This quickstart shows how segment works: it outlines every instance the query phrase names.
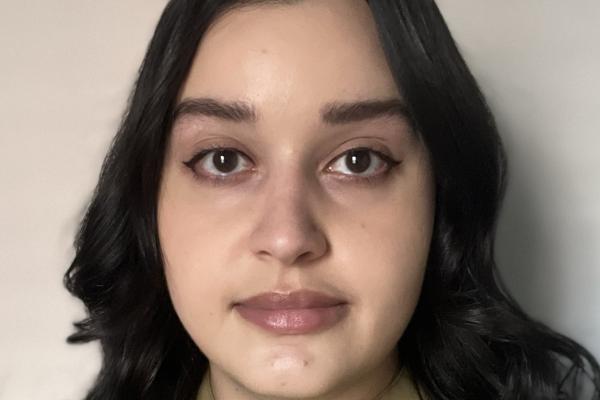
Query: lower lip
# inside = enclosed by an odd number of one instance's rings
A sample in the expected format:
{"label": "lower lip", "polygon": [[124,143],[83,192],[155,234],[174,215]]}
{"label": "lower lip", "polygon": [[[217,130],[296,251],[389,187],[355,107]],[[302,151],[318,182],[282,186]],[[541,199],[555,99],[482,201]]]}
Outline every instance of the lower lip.
{"label": "lower lip", "polygon": [[274,310],[253,308],[238,304],[234,307],[243,318],[248,321],[267,331],[278,334],[304,334],[318,332],[330,328],[339,322],[346,316],[348,306],[344,304],[328,307],[293,309],[278,309]]}

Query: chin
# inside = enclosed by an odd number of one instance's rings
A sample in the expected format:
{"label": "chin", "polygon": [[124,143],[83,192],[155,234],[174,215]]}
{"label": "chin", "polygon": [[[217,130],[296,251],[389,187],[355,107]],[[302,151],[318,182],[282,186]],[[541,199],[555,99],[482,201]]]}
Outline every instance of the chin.
{"label": "chin", "polygon": [[296,375],[287,377],[264,377],[262,381],[253,380],[251,384],[247,387],[252,391],[263,396],[279,398],[318,398],[328,391],[328,385],[326,385],[324,380],[320,381],[316,381],[311,377],[304,377]]}
{"label": "chin", "polygon": [[305,360],[289,357],[283,357],[272,361],[269,366],[244,374],[242,383],[251,391],[264,396],[298,398],[308,398],[319,397],[331,389],[332,381],[334,377],[323,370],[318,369],[314,364],[311,368]]}

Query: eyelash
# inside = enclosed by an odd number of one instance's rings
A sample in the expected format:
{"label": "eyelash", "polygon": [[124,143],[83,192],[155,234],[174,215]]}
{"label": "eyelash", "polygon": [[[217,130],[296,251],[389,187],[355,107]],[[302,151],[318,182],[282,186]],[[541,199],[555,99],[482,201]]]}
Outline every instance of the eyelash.
{"label": "eyelash", "polygon": [[[211,153],[221,151],[231,151],[236,153],[246,159],[250,159],[247,155],[241,151],[235,148],[214,145],[208,148],[202,149],[187,161],[182,163],[191,170],[195,177],[200,180],[205,181],[213,185],[218,186],[229,183],[234,183],[243,178],[244,173],[235,173],[231,175],[214,175],[216,174],[204,175],[198,174],[195,169],[196,165]],[[365,151],[374,154],[386,164],[385,170],[378,174],[366,176],[353,176],[346,174],[338,174],[346,176],[342,180],[361,184],[376,184],[382,179],[386,177],[393,168],[402,163],[379,151],[366,146],[359,146],[361,147],[352,148],[344,152],[335,158],[330,164],[342,159],[348,154],[353,151]]]}

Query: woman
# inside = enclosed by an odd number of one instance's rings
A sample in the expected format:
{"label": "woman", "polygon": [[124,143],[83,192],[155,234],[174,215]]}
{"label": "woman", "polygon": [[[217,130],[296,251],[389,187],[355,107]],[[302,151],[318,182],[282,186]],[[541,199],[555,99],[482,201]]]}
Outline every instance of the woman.
{"label": "woman", "polygon": [[78,236],[76,256],[65,277],[66,287],[86,304],[90,317],[79,323],[69,342],[101,341],[104,365],[87,399],[465,399],[561,399],[600,398],[600,367],[583,347],[527,317],[501,286],[493,259],[494,228],[505,183],[505,158],[493,119],[475,82],[457,50],[433,1],[294,0],[282,1],[173,0],[167,5],[150,45],[124,120],[106,159],[98,185]]}

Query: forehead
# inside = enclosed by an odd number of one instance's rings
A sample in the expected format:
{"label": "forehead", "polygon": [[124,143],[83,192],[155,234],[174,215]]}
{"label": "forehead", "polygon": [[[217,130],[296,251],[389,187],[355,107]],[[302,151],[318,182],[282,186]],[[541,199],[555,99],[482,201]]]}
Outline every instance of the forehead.
{"label": "forehead", "polygon": [[249,6],[234,9],[218,18],[208,30],[199,47],[191,69],[180,95],[181,99],[196,97],[212,97],[227,100],[243,100],[255,105],[262,115],[270,111],[276,114],[284,113],[291,108],[314,113],[322,104],[343,100],[359,100],[373,98],[396,98],[400,97],[386,62],[384,54],[377,37],[376,27],[366,0],[305,0],[294,4],[268,4]]}

